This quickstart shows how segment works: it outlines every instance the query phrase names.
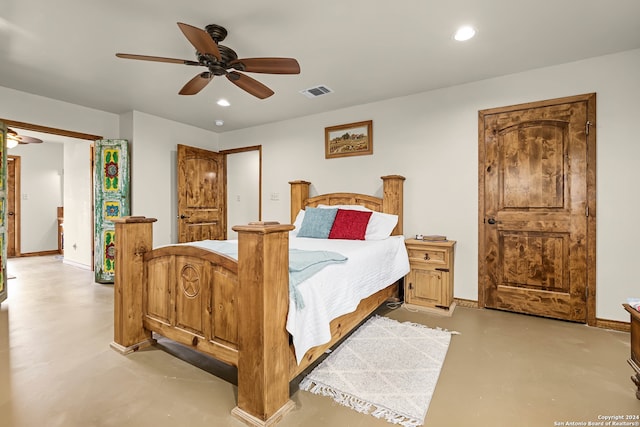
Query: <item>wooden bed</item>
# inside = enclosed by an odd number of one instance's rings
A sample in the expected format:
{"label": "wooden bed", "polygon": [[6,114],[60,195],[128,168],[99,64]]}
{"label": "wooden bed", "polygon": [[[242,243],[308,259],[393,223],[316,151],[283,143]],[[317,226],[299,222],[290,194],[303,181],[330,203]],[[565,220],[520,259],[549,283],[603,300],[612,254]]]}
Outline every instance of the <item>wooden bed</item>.
{"label": "wooden bed", "polygon": [[[124,355],[154,344],[153,332],[190,347],[236,367],[238,372],[238,403],[231,413],[249,425],[272,426],[295,407],[289,396],[289,383],[389,298],[397,293],[397,282],[361,301],[356,311],[331,321],[332,341],[307,351],[301,364],[297,364],[286,327],[286,320],[289,303],[288,276],[289,232],[294,226],[265,222],[232,227],[238,234],[238,260],[204,249],[192,246],[169,246],[153,249],[152,230],[153,218],[139,217],[126,217],[115,220],[116,246],[114,312],[114,340],[110,345]],[[392,234],[402,235],[403,195],[404,176],[383,176],[383,198],[353,193],[334,193],[309,197],[310,182],[304,181],[291,181],[291,223],[301,208],[320,205],[362,205],[376,211],[398,215],[398,223]]]}

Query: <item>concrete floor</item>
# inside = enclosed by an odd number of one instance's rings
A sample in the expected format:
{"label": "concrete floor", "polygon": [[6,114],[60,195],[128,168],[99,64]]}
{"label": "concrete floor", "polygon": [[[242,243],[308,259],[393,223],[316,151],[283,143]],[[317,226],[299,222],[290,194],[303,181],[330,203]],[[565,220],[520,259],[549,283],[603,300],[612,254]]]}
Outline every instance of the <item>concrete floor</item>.
{"label": "concrete floor", "polygon": [[[94,283],[92,272],[64,264],[56,257],[9,259],[9,272],[17,277],[8,281],[9,297],[0,308],[0,426],[23,427],[162,426],[244,426],[229,414],[236,403],[235,371],[200,355],[188,352],[165,340],[158,346],[124,357],[108,347],[112,337],[113,287]],[[628,334],[564,322],[503,312],[456,307],[452,317],[383,308],[378,312],[401,321],[410,321],[461,332],[453,337],[425,422],[425,426],[535,426],[586,425],[614,415],[637,417],[640,409],[630,378],[632,371],[626,362],[630,351]],[[331,399],[296,390],[294,381],[292,399],[297,407],[278,425],[314,427],[339,426],[365,427],[390,426],[387,422],[336,405]],[[190,363],[175,357],[169,353],[178,353]]]}

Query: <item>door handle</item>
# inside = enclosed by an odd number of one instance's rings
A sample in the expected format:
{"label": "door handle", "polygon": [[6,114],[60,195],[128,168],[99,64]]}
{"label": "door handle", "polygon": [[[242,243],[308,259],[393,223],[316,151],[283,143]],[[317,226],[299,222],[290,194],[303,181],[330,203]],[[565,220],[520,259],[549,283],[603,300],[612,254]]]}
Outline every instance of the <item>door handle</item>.
{"label": "door handle", "polygon": [[9,217],[10,216],[13,216],[14,214],[14,212],[8,212]]}
{"label": "door handle", "polygon": [[486,221],[490,224],[492,224],[490,225],[496,224],[496,220],[494,218],[490,218]]}

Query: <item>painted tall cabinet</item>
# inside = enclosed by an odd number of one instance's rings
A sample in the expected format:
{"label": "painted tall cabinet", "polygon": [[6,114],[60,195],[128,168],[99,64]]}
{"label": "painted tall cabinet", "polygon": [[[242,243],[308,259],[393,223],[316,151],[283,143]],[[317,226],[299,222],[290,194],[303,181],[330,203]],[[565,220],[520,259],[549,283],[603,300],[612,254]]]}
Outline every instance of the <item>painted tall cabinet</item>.
{"label": "painted tall cabinet", "polygon": [[0,195],[0,303],[7,298],[7,259],[6,236],[7,232],[5,227],[6,221],[7,173],[7,156],[6,133],[6,127],[4,123],[0,122]]}
{"label": "painted tall cabinet", "polygon": [[97,140],[94,145],[94,214],[95,222],[94,239],[95,243],[94,260],[95,281],[99,283],[113,283],[115,271],[115,227],[112,219],[130,215],[130,181],[128,140]]}

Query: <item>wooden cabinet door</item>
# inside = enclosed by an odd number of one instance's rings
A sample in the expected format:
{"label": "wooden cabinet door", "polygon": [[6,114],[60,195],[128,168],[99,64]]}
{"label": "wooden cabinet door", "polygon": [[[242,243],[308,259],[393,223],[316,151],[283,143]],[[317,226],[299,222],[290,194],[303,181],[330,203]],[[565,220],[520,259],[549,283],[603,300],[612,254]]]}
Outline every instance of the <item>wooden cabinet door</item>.
{"label": "wooden cabinet door", "polygon": [[219,153],[198,148],[178,144],[177,151],[177,180],[178,202],[178,241],[181,243],[202,240],[226,240],[226,175],[225,156]]}
{"label": "wooden cabinet door", "polygon": [[408,283],[405,299],[408,304],[427,306],[443,306],[443,282],[442,272],[433,269],[417,267],[412,269],[407,277]]}
{"label": "wooden cabinet door", "polygon": [[590,221],[588,208],[595,198],[594,140],[589,135],[595,101],[583,96],[550,101],[545,105],[531,104],[481,112],[480,175],[481,218],[480,229],[480,301],[487,307],[581,322],[587,321],[587,292],[590,270],[596,261],[588,258],[590,253],[595,256],[595,221]]}

